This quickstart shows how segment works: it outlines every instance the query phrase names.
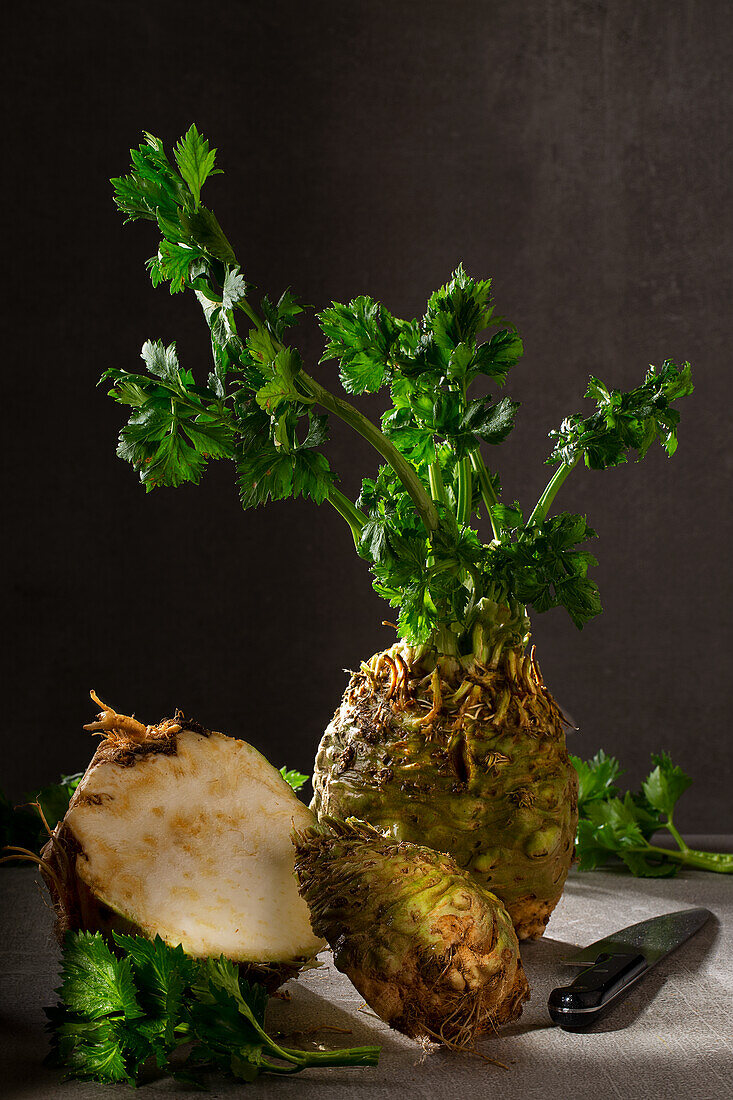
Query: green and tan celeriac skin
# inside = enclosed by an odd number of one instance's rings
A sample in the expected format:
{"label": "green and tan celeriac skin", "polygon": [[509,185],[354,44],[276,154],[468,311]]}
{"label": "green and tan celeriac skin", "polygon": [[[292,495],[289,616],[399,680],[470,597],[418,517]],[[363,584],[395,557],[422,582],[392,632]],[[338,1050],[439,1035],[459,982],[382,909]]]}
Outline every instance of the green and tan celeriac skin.
{"label": "green and tan celeriac skin", "polygon": [[457,866],[453,859],[432,849],[387,838],[368,824],[351,819],[346,822],[331,821],[296,834],[296,872],[302,893],[309,905],[314,929],[331,943],[336,967],[346,974],[373,1010],[394,1028],[415,1039],[436,1041],[458,1048],[471,1045],[477,1037],[519,1017],[529,993],[511,920],[500,901]]}
{"label": "green and tan celeriac skin", "polygon": [[224,955],[245,969],[249,977],[273,989],[308,965],[325,945],[312,932],[308,910],[299,895],[293,876],[292,828],[311,825],[313,817],[274,767],[248,743],[204,728],[180,715],[148,727],[105,706],[97,721],[86,728],[104,736],[62,819],[42,853],[43,869],[57,910],[59,934],[71,929],[156,936],[196,957]]}
{"label": "green and tan celeriac skin", "polygon": [[400,644],[375,656],[351,677],[341,704],[321,741],[316,760],[312,809],[321,817],[359,817],[385,830],[396,839],[422,844],[451,855],[460,867],[501,898],[511,916],[519,939],[539,938],[561,894],[572,861],[577,820],[577,776],[566,752],[563,716],[544,684],[534,655],[504,649],[494,668],[470,658],[437,657]]}

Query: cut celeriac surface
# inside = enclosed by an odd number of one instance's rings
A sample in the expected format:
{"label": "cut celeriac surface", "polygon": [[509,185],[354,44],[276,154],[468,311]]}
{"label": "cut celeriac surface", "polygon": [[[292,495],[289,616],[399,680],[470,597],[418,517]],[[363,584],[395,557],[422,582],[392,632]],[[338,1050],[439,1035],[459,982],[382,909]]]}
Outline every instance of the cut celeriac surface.
{"label": "cut celeriac surface", "polygon": [[314,818],[271,764],[250,744],[187,722],[182,716],[148,727],[106,708],[91,728],[106,735],[71,801],[68,811],[45,852],[60,882],[62,927],[93,926],[88,911],[97,909],[98,926],[131,927],[152,938],[156,934],[194,956],[226,956],[235,961],[297,967],[317,953],[324,944],[313,933],[307,906],[298,893],[293,875],[294,854],[290,838],[291,829],[311,826]]}

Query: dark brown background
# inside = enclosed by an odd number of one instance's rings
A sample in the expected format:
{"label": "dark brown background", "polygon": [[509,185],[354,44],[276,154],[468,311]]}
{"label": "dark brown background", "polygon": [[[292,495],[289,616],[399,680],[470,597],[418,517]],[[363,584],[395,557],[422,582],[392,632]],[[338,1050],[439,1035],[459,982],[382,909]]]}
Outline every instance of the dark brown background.
{"label": "dark brown background", "polygon": [[[226,174],[207,185],[207,197],[238,252],[247,276],[275,295],[288,284],[316,307],[366,291],[410,317],[461,259],[475,275],[493,274],[499,309],[519,326],[527,352],[508,390],[523,402],[517,430],[499,456],[507,496],[531,506],[548,477],[546,432],[576,410],[591,371],[620,387],[636,385],[649,362],[690,359],[696,368],[696,394],[685,402],[679,452],[670,462],[657,450],[641,466],[575,474],[557,503],[586,513],[599,532],[597,581],[607,610],[580,635],[560,610],[535,620],[535,636],[547,681],[582,730],[570,747],[587,756],[600,746],[621,756],[634,783],[654,750],[665,747],[697,779],[678,822],[691,831],[730,829],[731,386],[733,26],[728,2],[366,2],[121,3],[72,1],[61,5],[27,3],[6,23],[3,240],[5,292],[3,419],[7,569],[3,784],[15,794],[86,764],[93,745],[79,727],[92,716],[87,689],[149,721],[180,706],[192,717],[252,741],[274,761],[309,770],[317,740],[341,693],[346,669],[390,641],[389,610],[375,595],[341,518],[326,507],[291,501],[245,514],[238,507],[231,466],[215,466],[200,487],[146,494],[113,450],[123,413],[94,384],[107,365],[134,368],[144,338],[177,339],[182,362],[203,377],[208,370],[208,337],[196,303],[150,287],[142,264],[155,245],[151,226],[123,227],[111,203],[108,177],[123,172],[143,127],[173,142],[193,120],[218,148]],[[377,465],[370,449],[336,422],[330,454],[348,493]],[[319,335],[311,324],[298,338],[311,364],[318,357]]]}

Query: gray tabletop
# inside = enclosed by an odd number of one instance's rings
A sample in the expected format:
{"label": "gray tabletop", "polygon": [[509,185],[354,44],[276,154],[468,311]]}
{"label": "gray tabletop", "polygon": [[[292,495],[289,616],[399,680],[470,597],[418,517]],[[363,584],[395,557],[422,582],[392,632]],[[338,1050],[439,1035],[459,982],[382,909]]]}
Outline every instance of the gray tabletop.
{"label": "gray tabletop", "polygon": [[[505,1069],[473,1056],[427,1051],[393,1032],[370,1012],[346,978],[335,970],[327,954],[323,966],[288,984],[289,1000],[272,999],[268,1014],[269,1027],[291,1036],[294,1045],[346,1046],[379,1043],[383,1049],[378,1069],[311,1070],[292,1078],[262,1079],[248,1086],[212,1078],[209,1097],[231,1096],[246,1089],[248,1095],[328,1099],[350,1094],[372,1100],[407,1094],[417,1099],[485,1097],[602,1100],[723,1100],[733,1096],[733,876],[684,871],[674,879],[636,879],[623,872],[572,873],[543,940],[521,947],[533,995],[519,1021],[478,1046],[481,1053],[506,1065]],[[58,1073],[40,1063],[46,1048],[42,1006],[53,1002],[59,952],[51,932],[52,919],[33,871],[17,869],[0,873],[0,1096],[49,1100],[128,1093],[126,1086],[104,1089],[94,1084],[60,1081]],[[692,906],[708,906],[716,918],[642,980],[620,1005],[588,1033],[566,1033],[551,1025],[545,1006],[552,987],[567,983],[574,972],[562,964],[571,947],[586,944],[621,927],[664,912]],[[157,1080],[144,1089],[169,1098],[195,1095],[170,1081]],[[697,846],[731,851],[731,838],[695,838]],[[346,1029],[348,1034],[327,1031],[328,1027]]]}

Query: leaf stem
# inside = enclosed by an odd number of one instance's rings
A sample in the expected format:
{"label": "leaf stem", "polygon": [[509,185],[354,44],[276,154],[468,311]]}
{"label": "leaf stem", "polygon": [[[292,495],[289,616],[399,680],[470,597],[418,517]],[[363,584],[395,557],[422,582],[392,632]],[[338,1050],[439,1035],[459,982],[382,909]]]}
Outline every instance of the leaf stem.
{"label": "leaf stem", "polygon": [[331,393],[302,369],[297,376],[297,381],[302,385],[306,392],[327,410],[346,422],[369,442],[395,471],[411,498],[429,535],[433,534],[439,529],[440,521],[436,507],[413,467],[382,432],[367,418],[352,405]]}
{"label": "leaf stem", "polygon": [[685,842],[681,835],[674,825],[670,816],[665,824],[667,829],[672,835],[681,851],[684,852],[689,851],[689,847]]}
{"label": "leaf stem", "polygon": [[495,538],[499,539],[501,535],[501,528],[492,515],[491,508],[498,503],[498,498],[495,492],[483,459],[477,447],[469,452],[470,461],[478,480],[481,495],[489,517]]}
{"label": "leaf stem", "polygon": [[688,848],[684,854],[685,863],[696,868],[719,873],[733,873],[733,853],[712,853]]}
{"label": "leaf stem", "polygon": [[691,849],[687,848],[683,851],[677,851],[649,844],[648,846],[631,849],[642,854],[650,852],[683,865],[703,870],[729,874],[733,873],[733,853],[717,853]]}
{"label": "leaf stem", "polygon": [[454,535],[458,534],[459,529],[457,520],[449,500],[439,459],[428,466],[428,475],[431,492],[434,501],[444,509],[445,517]]}
{"label": "leaf stem", "polygon": [[548,483],[529,518],[526,525],[528,527],[534,524],[538,524],[544,520],[558,491],[566,479],[578,463],[580,454],[570,463],[562,463]]}
{"label": "leaf stem", "polygon": [[236,307],[242,310],[252,322],[254,324],[258,331],[262,330],[264,321],[250,305],[246,298],[241,298],[235,303]]}
{"label": "leaf stem", "polygon": [[329,488],[327,500],[348,524],[351,530],[355,545],[358,551],[362,531],[367,519],[366,515],[357,508],[350,499],[333,485]]}
{"label": "leaf stem", "polygon": [[459,656],[458,643],[458,638],[448,623],[439,623],[434,630],[431,636],[431,642],[436,648],[439,654],[447,656]]}
{"label": "leaf stem", "polygon": [[365,1046],[332,1051],[301,1051],[290,1048],[287,1053],[292,1056],[302,1056],[302,1066],[306,1067],[322,1065],[343,1066],[350,1065],[359,1065],[370,1066],[378,1064],[379,1056],[381,1048],[374,1046]]}
{"label": "leaf stem", "polygon": [[473,485],[470,458],[465,457],[458,460],[457,469],[458,478],[456,515],[458,523],[464,525],[470,522]]}
{"label": "leaf stem", "polygon": [[429,482],[432,496],[434,501],[443,505],[447,512],[451,511],[449,504],[442,473],[442,469],[438,458],[430,464],[428,470]]}
{"label": "leaf stem", "polygon": [[[260,1036],[269,1052],[285,1061],[301,1068],[312,1065],[375,1065],[378,1061],[380,1048],[374,1047],[348,1048],[344,1050],[312,1052],[283,1047],[264,1029],[250,1009],[245,1000],[240,1002],[246,1009],[245,1013],[240,1006],[240,1012]],[[284,1072],[282,1068],[277,1072]]]}

